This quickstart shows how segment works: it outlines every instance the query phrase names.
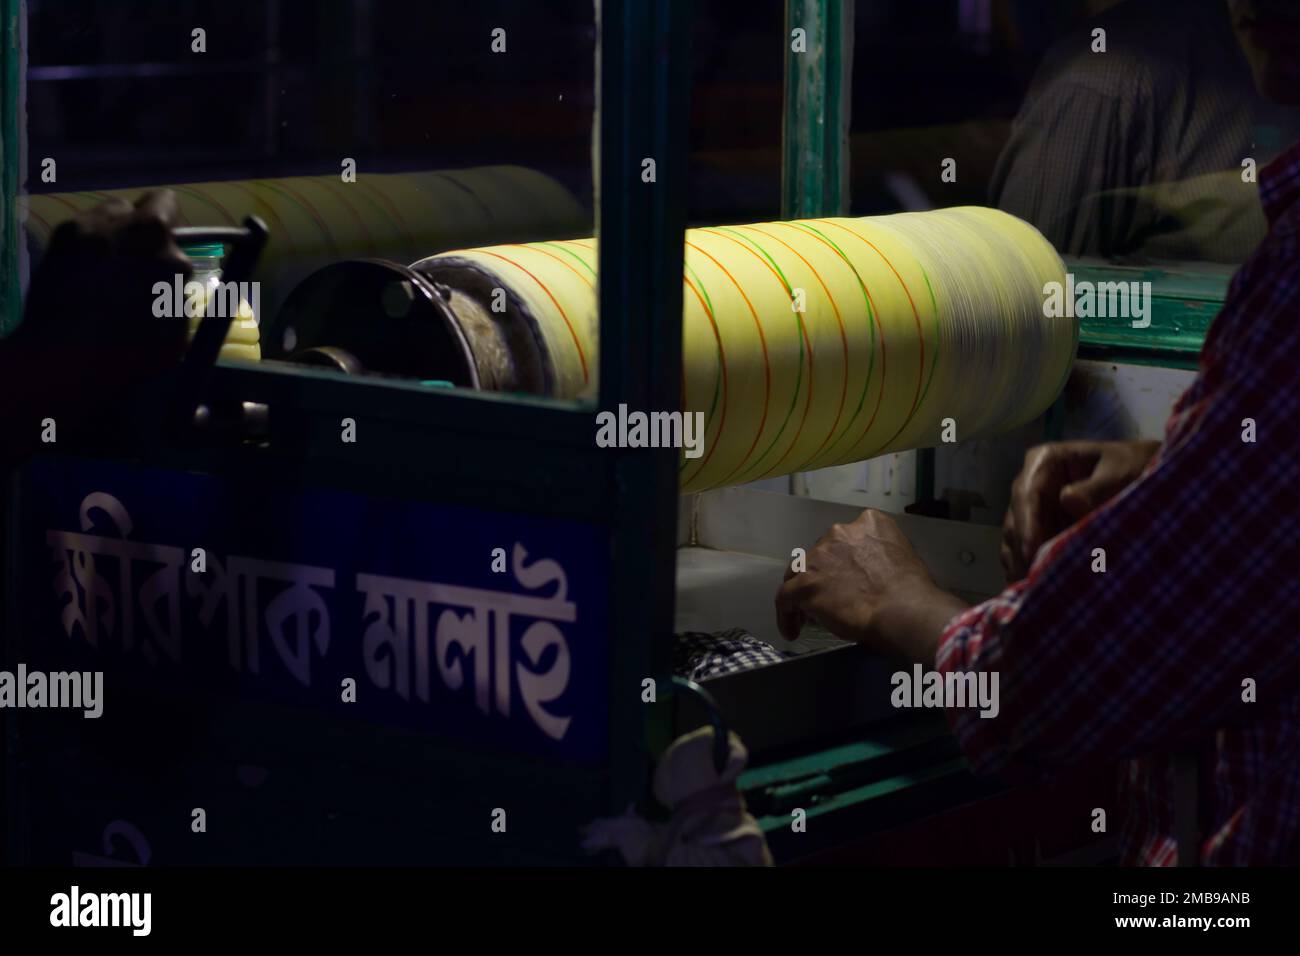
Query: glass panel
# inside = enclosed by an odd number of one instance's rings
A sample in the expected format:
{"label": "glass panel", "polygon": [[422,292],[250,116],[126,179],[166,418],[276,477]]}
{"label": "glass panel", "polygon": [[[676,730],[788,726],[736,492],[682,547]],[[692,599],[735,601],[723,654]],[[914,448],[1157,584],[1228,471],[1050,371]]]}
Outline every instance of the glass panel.
{"label": "glass panel", "polygon": [[[933,464],[908,452],[809,476],[811,493],[896,510],[917,505],[959,519],[998,524],[1026,445],[1064,434],[1118,437],[1157,437],[1168,403],[1185,385],[1206,330],[1219,308],[1231,274],[1263,237],[1267,225],[1259,199],[1258,170],[1300,136],[1300,84],[1270,32],[1296,30],[1297,5],[1253,0],[863,0],[856,5],[851,128],[851,211],[856,217],[974,205],[1003,210],[1035,226],[1064,260],[1063,291],[1080,324],[1080,358],[1169,366],[1101,382],[1072,378],[1054,425],[1041,416],[998,438],[934,442]],[[982,408],[1003,367],[998,364],[984,391],[974,390],[954,407],[957,424]],[[1114,396],[1107,419],[1096,405],[1071,399],[1099,389]],[[1126,295],[1085,298],[1103,282],[1121,283]],[[996,280],[992,275],[968,286],[977,293]]]}
{"label": "glass panel", "polygon": [[[592,0],[409,3],[404,0],[29,0],[27,235],[35,263],[59,222],[116,194],[133,201],[146,187],[169,186],[178,198],[182,227],[232,226],[253,212],[267,222],[270,238],[251,286],[225,296],[190,296],[182,285],[163,307],[218,310],[226,300],[240,310],[222,353],[227,361],[288,360],[347,373],[397,376],[405,380],[573,398],[593,389],[597,359],[592,154],[595,18]],[[215,283],[224,250],[190,244],[196,280]],[[502,245],[486,252],[429,263],[429,256]]]}
{"label": "glass panel", "polygon": [[[1101,257],[1125,262],[1240,263],[1265,230],[1256,189],[1243,182],[1243,163],[1263,165],[1300,134],[1300,117],[1287,100],[1296,98],[1271,68],[1265,37],[1244,27],[1251,10],[1270,5],[1249,0],[1055,0],[1051,2],[964,0],[918,4],[894,0],[858,4],[853,135],[853,211],[862,214],[970,203],[992,204],[1035,224],[1065,257]],[[940,163],[953,158],[956,171],[945,178]]]}
{"label": "glass panel", "polygon": [[694,26],[691,44],[693,74],[691,98],[689,222],[693,226],[766,221],[779,218],[781,198],[781,148],[784,69],[784,46],[780,39],[785,26],[782,3],[754,3],[747,0],[699,0],[694,5]]}

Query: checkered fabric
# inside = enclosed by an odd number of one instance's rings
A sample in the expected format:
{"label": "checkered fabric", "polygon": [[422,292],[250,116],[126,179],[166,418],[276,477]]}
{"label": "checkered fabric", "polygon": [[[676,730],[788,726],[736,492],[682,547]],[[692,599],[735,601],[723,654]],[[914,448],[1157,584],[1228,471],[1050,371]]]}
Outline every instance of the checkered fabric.
{"label": "checkered fabric", "polygon": [[737,628],[713,633],[699,632],[687,632],[675,635],[673,670],[676,675],[699,681],[784,661],[787,657],[770,645],[752,636],[742,629]]}
{"label": "checkered fabric", "polygon": [[[950,709],[949,719],[975,769],[1034,777],[1087,760],[1133,759],[1121,774],[1124,861],[1167,866],[1178,862],[1172,799],[1175,775],[1171,752],[1199,747],[1202,864],[1300,863],[1300,148],[1298,144],[1260,172],[1260,195],[1271,231],[1233,279],[1224,307],[1207,334],[1197,378],[1179,400],[1166,427],[1164,446],[1138,482],[1040,549],[1028,576],[993,599],[955,616],[941,637],[936,665],[943,672],[999,672],[1001,690],[998,716],[983,719],[975,709]],[[1098,549],[1104,549],[1105,572],[1096,571]]]}

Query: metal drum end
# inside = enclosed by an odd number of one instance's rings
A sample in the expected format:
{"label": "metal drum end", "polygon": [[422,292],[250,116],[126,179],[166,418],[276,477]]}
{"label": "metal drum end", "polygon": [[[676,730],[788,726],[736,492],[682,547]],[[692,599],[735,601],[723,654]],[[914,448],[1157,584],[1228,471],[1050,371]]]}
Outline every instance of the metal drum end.
{"label": "metal drum end", "polygon": [[446,296],[428,279],[408,267],[387,260],[367,259],[338,262],[316,271],[295,288],[264,335],[264,358],[332,368],[352,374],[372,373],[419,380],[444,380],[458,387],[483,388],[471,343]]}
{"label": "metal drum end", "polygon": [[496,276],[473,261],[451,254],[426,258],[413,264],[412,269],[445,294],[447,305],[455,315],[474,355],[483,389],[553,396],[557,388],[554,366],[544,338],[528,305]]}

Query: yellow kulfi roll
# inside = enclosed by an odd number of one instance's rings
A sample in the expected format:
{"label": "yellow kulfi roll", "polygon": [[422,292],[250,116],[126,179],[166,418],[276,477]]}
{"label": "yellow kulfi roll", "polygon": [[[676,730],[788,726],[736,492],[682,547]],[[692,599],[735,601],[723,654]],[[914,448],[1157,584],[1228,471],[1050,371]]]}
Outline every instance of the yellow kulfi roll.
{"label": "yellow kulfi roll", "polygon": [[[938,444],[947,432],[960,442],[1012,428],[1042,414],[1062,389],[1078,344],[1075,320],[1044,315],[1044,286],[1065,280],[1063,263],[1050,244],[1031,226],[1001,211],[977,207],[958,208],[857,219],[837,218],[691,229],[685,235],[683,334],[684,411],[704,413],[705,435],[703,454],[681,460],[681,490],[694,491],[855,461],[890,452]],[[527,310],[545,345],[560,397],[594,396],[598,350],[596,239],[506,245],[450,252],[415,264],[435,267],[443,259],[484,271]]]}

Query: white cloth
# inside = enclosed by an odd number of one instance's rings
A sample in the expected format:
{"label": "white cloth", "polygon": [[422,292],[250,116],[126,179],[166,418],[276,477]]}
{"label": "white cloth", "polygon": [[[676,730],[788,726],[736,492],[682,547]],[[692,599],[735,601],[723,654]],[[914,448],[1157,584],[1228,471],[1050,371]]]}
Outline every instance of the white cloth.
{"label": "white cloth", "polygon": [[748,753],[735,733],[728,734],[729,758],[720,775],[713,766],[713,730],[707,726],[677,739],[665,752],[655,770],[653,788],[656,799],[673,812],[666,824],[646,821],[630,805],[621,817],[598,819],[584,828],[583,848],[593,852],[606,849],[616,849],[630,866],[718,866],[731,865],[770,866],[773,862],[761,829],[748,810],[734,782],[747,764]]}

